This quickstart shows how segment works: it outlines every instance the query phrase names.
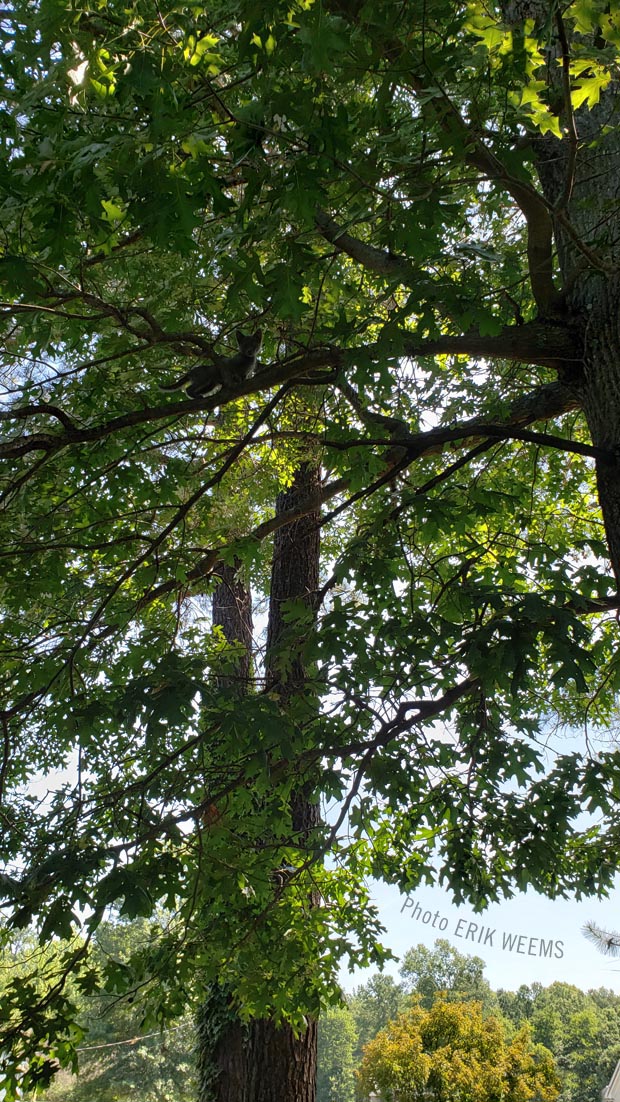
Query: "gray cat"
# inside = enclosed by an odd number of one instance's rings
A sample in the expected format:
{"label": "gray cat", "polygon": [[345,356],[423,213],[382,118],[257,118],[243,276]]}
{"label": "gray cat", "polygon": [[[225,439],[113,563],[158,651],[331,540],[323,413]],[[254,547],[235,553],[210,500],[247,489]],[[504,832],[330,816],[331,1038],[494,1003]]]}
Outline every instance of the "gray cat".
{"label": "gray cat", "polygon": [[258,330],[254,335],[246,335],[238,330],[235,334],[240,351],[233,356],[221,359],[212,364],[205,363],[197,364],[173,383],[161,387],[165,392],[185,388],[188,397],[207,397],[223,389],[233,389],[252,376],[256,368],[258,354],[262,345],[262,331]]}

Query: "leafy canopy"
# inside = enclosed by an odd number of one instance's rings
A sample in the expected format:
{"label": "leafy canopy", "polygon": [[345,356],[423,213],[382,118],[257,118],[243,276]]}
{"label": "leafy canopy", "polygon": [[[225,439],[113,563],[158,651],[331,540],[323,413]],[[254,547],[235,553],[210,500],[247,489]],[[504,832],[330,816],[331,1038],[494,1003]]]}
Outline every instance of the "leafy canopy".
{"label": "leafy canopy", "polygon": [[[0,106],[0,346],[2,351],[1,604],[3,893],[13,927],[36,923],[42,941],[65,938],[61,964],[40,972],[32,998],[21,976],[1,992],[2,1048],[12,1053],[9,1098],[24,1059],[40,1051],[71,1061],[75,1007],[65,977],[89,972],[88,938],[113,904],[127,917],[150,917],[161,903],[176,916],[124,962],[109,962],[102,980],[108,990],[149,992],[148,1023],[175,1016],[215,978],[231,987],[244,1011],[296,1023],[338,997],[336,970],[343,953],[359,964],[382,960],[379,921],[367,894],[370,874],[412,889],[422,878],[441,880],[478,906],[528,884],[548,893],[604,890],[613,880],[618,848],[608,819],[618,788],[618,756],[545,758],[538,736],[546,723],[609,723],[618,681],[614,581],[608,574],[589,443],[573,394],[555,375],[574,345],[566,324],[556,324],[548,222],[535,171],[536,134],[564,134],[542,59],[550,27],[528,21],[519,31],[504,22],[498,5],[437,2],[431,8],[351,0],[239,0],[197,5],[40,0],[36,8],[18,0],[0,18],[3,97]],[[207,605],[219,561],[237,565],[260,599],[267,593],[270,550],[276,495],[306,461],[320,463],[324,564],[316,632],[302,604],[287,608],[288,635],[278,650],[283,678],[302,640],[309,690],[287,704],[265,688],[259,637],[252,690],[241,699],[221,686],[239,656],[211,626]],[[620,35],[617,15],[581,1],[563,8],[564,27],[582,36],[571,60],[569,91],[574,109],[592,111],[609,83]],[[264,332],[259,372],[236,388],[202,400],[159,390],[197,363],[212,364],[234,351],[236,330]],[[301,786],[337,809],[303,846],[290,830],[290,798]],[[33,1062],[25,1086],[50,1077],[53,1064]],[[43,774],[51,791],[43,800],[30,783]],[[576,827],[583,808],[597,815],[597,826]]]}
{"label": "leafy canopy", "polygon": [[457,1097],[464,1102],[491,1102],[498,1097],[510,1102],[527,1102],[536,1098],[542,1102],[554,1102],[559,1093],[559,1080],[551,1054],[542,1046],[532,1045],[528,1028],[524,1026],[510,1042],[506,1040],[501,1018],[483,1017],[481,1004],[445,1002],[438,1000],[428,1012],[417,1006],[401,1015],[367,1045],[358,1075],[359,1093],[367,1099],[374,1090],[389,1102],[423,1102]]}

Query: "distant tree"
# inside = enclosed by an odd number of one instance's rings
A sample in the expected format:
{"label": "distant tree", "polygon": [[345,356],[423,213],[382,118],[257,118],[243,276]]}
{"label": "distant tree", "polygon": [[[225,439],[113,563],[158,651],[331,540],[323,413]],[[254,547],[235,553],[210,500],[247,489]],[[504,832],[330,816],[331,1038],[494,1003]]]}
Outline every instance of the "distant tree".
{"label": "distant tree", "polygon": [[546,988],[538,984],[522,987],[515,993],[500,991],[498,995],[501,1010],[515,1027],[525,1022],[529,1023],[534,1041],[544,1045],[553,1053],[561,1079],[560,1102],[597,1102],[605,1085],[609,1080],[620,1055],[620,998],[606,989],[585,993],[575,986],[567,983],[555,983]]}
{"label": "distant tree", "polygon": [[587,994],[574,985],[562,982],[556,982],[545,988],[541,988],[536,997],[531,1018],[534,1039],[541,1043],[547,1043],[544,1037],[556,1034],[553,1051],[557,1052],[560,1046],[562,1051],[575,1031],[571,1029],[571,1023],[576,1016],[588,1011],[590,1001]]}
{"label": "distant tree", "polygon": [[[61,1070],[45,1095],[46,1102],[193,1102],[197,1094],[194,1073],[195,1030],[192,1015],[186,1014],[161,1031],[155,1025],[147,1029],[142,1025],[143,1008],[131,999],[109,994],[90,995],[70,980],[71,994],[81,1009],[76,1026],[80,1074],[74,1075],[68,1070]],[[91,958],[93,970],[114,961],[120,970],[137,946],[148,942],[153,925],[144,919],[104,923],[98,930]],[[3,943],[0,953],[0,991],[12,979],[20,977],[24,985],[24,999],[32,999],[34,994],[28,976],[34,956],[40,959],[35,935],[28,931],[9,932],[1,931]],[[45,947],[45,958],[60,967],[67,948],[67,942],[55,939]]]}
{"label": "distant tree", "polygon": [[532,1016],[537,996],[543,989],[541,983],[534,983],[530,985],[521,985],[516,992],[499,989],[497,993],[498,1002],[502,1015],[507,1019],[517,1025],[530,1020]]}
{"label": "distant tree", "polygon": [[546,1006],[535,1010],[531,1017],[530,1022],[533,1034],[537,1042],[546,1046],[555,1054],[562,1051],[564,1046],[565,1022],[560,1011],[552,1006]]}
{"label": "distant tree", "polygon": [[358,1076],[358,1087],[361,1098],[367,1099],[377,1091],[385,1102],[481,1102],[555,1102],[559,1093],[559,1081],[551,1052],[532,1043],[528,1028],[524,1026],[511,1041],[507,1042],[503,1022],[495,1016],[484,1017],[481,1004],[474,1002],[461,1003],[438,1000],[429,1011],[417,1005],[392,1022],[367,1046]]}
{"label": "distant tree", "polygon": [[484,963],[481,958],[460,953],[445,939],[437,939],[432,950],[420,943],[404,955],[400,972],[405,990],[418,995],[424,1007],[430,1008],[438,996],[443,993],[450,999],[474,998],[480,1001],[486,1009],[499,1010],[497,998],[484,976]]}
{"label": "distant tree", "polygon": [[355,1053],[357,1034],[354,1017],[350,1008],[347,1006],[327,1011],[319,1020],[317,1068],[317,1102],[353,1102],[355,1095]]}
{"label": "distant tree", "polygon": [[351,1009],[354,1017],[357,1033],[356,1059],[358,1063],[364,1047],[371,1039],[393,1019],[404,1010],[408,1001],[402,987],[388,974],[377,973],[355,991],[350,1001]]}
{"label": "distant tree", "polygon": [[612,989],[603,987],[594,989],[588,991],[588,996],[599,1009],[611,1009],[615,1011],[620,1001],[619,997]]}

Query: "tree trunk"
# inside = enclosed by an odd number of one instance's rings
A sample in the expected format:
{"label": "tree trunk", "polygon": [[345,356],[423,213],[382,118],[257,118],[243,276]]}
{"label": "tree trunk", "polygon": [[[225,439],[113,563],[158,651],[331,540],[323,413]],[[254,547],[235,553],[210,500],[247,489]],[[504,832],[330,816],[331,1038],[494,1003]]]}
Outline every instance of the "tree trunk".
{"label": "tree trunk", "polygon": [[608,458],[596,460],[596,468],[598,492],[613,571],[620,589],[620,323],[619,313],[620,293],[620,279],[609,276],[605,279],[591,279],[587,289],[588,293],[584,306],[588,322],[585,326],[584,347],[584,380],[582,404],[593,444],[607,450]]}
{"label": "tree trunk", "polygon": [[[575,116],[580,145],[568,213],[571,225],[577,232],[577,240],[568,234],[560,220],[556,228],[559,257],[565,284],[568,314],[578,319],[583,337],[583,371],[576,383],[593,444],[607,450],[609,458],[596,461],[598,492],[613,571],[620,587],[620,279],[616,273],[620,259],[620,220],[618,204],[618,168],[620,164],[620,93],[613,82],[597,107],[590,111],[583,109]],[[546,194],[556,202],[570,170],[565,142],[561,154],[555,141],[555,155],[541,175]],[[592,253],[589,264],[583,251],[584,247]]]}
{"label": "tree trunk", "polygon": [[252,661],[253,626],[251,594],[249,589],[240,578],[238,561],[233,567],[223,563],[218,564],[216,572],[220,578],[220,582],[214,591],[212,601],[212,621],[214,626],[221,626],[227,642],[240,642],[244,649],[233,676],[220,680],[220,685],[228,687],[239,695],[245,694],[248,690]]}
{"label": "tree trunk", "polygon": [[[614,93],[605,97],[605,103],[592,112],[580,112],[576,118],[580,135],[588,144],[593,123],[602,128],[603,112],[611,132],[588,151],[587,164],[577,163],[571,199],[567,213],[579,243],[569,237],[560,219],[556,220],[556,241],[566,294],[566,311],[576,335],[582,335],[582,368],[568,381],[575,390],[584,413],[593,444],[607,451],[608,457],[596,460],[598,492],[613,571],[620,587],[620,320],[618,306],[620,299],[620,280],[613,270],[620,256],[620,221],[617,202],[617,167],[620,162],[620,98]],[[559,200],[569,169],[564,145],[546,140],[540,174],[546,196],[553,204]],[[579,245],[593,251],[607,271],[588,263]]]}
{"label": "tree trunk", "polygon": [[[617,274],[620,257],[620,208],[618,204],[618,170],[620,163],[620,90],[613,80],[593,109],[583,107],[575,113],[576,147],[565,134],[562,140],[549,136],[535,139],[536,161],[543,192],[553,214],[554,234],[563,290],[565,316],[575,340],[575,352],[582,357],[566,382],[573,388],[584,413],[593,444],[607,451],[609,455],[596,461],[598,491],[613,572],[620,588],[620,279]],[[541,0],[505,0],[504,17],[512,24],[527,18],[549,20],[549,5]],[[556,16],[554,21],[555,41],[548,44],[549,77],[561,88],[561,65],[551,63],[562,56]],[[567,118],[561,119],[568,132]]]}
{"label": "tree trunk", "polygon": [[289,1027],[276,1027],[272,1021],[257,1019],[243,1024],[235,1014],[228,995],[223,988],[214,986],[200,1011],[198,1021],[199,1102],[314,1102],[316,1089],[317,1022],[312,1020],[304,1033],[297,1037]]}
{"label": "tree trunk", "polygon": [[305,1033],[296,1038],[290,1028],[276,1028],[270,1020],[255,1020],[245,1026],[237,1021],[223,1038],[219,1053],[221,1074],[218,1083],[217,1102],[314,1102],[316,1083],[316,1022],[311,1023]]}
{"label": "tree trunk", "polygon": [[[310,1021],[304,1033],[296,1037],[290,1027],[276,1027],[271,1020],[256,1020],[243,1024],[235,1014],[228,991],[214,984],[198,1016],[199,1102],[314,1102],[316,1090],[317,1021]],[[278,647],[287,627],[282,615],[284,602],[302,599],[314,612],[319,573],[319,513],[314,511],[275,534],[268,625],[266,672],[267,683],[279,693],[283,708],[306,689],[306,675],[301,650],[307,630],[296,640],[286,639],[287,658],[294,657],[283,675],[278,658]],[[228,641],[242,641],[245,650],[230,685],[235,691],[246,692],[251,664],[252,623],[250,594],[230,567],[224,566],[218,572],[222,579],[213,596],[213,623],[221,625]],[[319,821],[319,809],[301,787],[291,805],[291,830],[298,844]],[[319,476],[317,467],[306,465],[299,470],[292,487],[278,496],[276,512],[280,514],[316,491]]]}
{"label": "tree trunk", "polygon": [[[306,624],[302,636],[292,639],[282,614],[285,603],[291,600],[301,600],[310,606],[315,614],[318,585],[320,540],[318,511],[313,511],[275,533],[270,596],[266,667],[267,683],[278,691],[284,709],[293,697],[307,692],[307,672],[304,666],[302,647],[308,630]],[[248,1038],[249,1091],[242,1102],[314,1102],[316,1090],[317,1021],[310,1021],[304,1033],[296,1037],[289,1027],[276,1028],[270,1021],[254,1022]],[[290,489],[278,495],[276,510],[278,515],[300,504],[318,490],[319,468],[308,464],[300,468]],[[291,809],[291,828],[298,844],[319,821],[319,810],[302,788],[296,794]],[[277,647],[286,634],[286,674],[281,673]]]}
{"label": "tree trunk", "polygon": [[[197,1014],[197,1048],[198,1102],[249,1102],[247,1044],[249,1027],[240,1021],[233,1008],[230,991],[214,982]],[[244,647],[232,676],[218,678],[219,687],[241,697],[248,691],[252,660],[253,626],[251,592],[241,579],[238,562],[233,566],[220,562],[215,570],[220,579],[212,598],[212,621],[214,626],[221,626],[227,642],[240,642]]]}

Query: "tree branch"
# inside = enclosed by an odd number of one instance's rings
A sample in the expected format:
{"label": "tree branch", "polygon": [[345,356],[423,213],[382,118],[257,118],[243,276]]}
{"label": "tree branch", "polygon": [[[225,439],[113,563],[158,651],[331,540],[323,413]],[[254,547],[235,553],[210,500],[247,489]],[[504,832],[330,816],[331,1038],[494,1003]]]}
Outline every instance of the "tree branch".
{"label": "tree branch", "polygon": [[407,78],[417,96],[421,98],[422,110],[431,111],[441,128],[451,136],[455,130],[459,133],[465,151],[465,162],[479,171],[488,179],[503,187],[515,202],[526,220],[528,241],[527,248],[529,277],[533,296],[541,317],[553,315],[562,306],[562,299],[555,287],[553,277],[553,225],[551,213],[544,197],[529,184],[512,176],[498,157],[485,145],[480,136],[464,119],[453,102],[443,90],[436,88],[435,95],[429,98],[427,83],[422,77],[414,73]]}
{"label": "tree branch", "polygon": [[399,706],[393,718],[383,724],[381,728],[370,741],[354,742],[345,745],[321,750],[322,754],[329,753],[343,757],[362,752],[366,755],[369,750],[377,750],[383,748],[405,731],[422,723],[427,723],[448,711],[454,704],[477,688],[479,683],[477,679],[469,678],[449,689],[437,700],[404,701]]}
{"label": "tree branch", "polygon": [[578,334],[567,324],[557,325],[539,319],[525,324],[506,326],[500,333],[483,335],[474,331],[459,335],[447,335],[434,340],[421,341],[411,338],[404,341],[403,352],[413,358],[429,355],[448,354],[495,358],[544,366],[563,372],[569,371],[573,376],[578,374],[582,364],[581,341]]}
{"label": "tree branch", "polygon": [[[44,451],[50,455],[72,445],[99,441],[122,430],[157,421],[175,420],[183,414],[209,412],[241,397],[255,393],[272,386],[285,383],[305,373],[311,374],[325,368],[335,369],[342,361],[342,353],[335,348],[312,351],[266,368],[233,390],[223,390],[213,397],[183,400],[135,410],[94,426],[79,428],[74,425],[64,433],[39,432],[0,443],[0,458],[16,458],[34,451]],[[22,420],[39,412],[44,412],[43,403],[37,405],[2,411],[0,417],[5,420]],[[65,423],[70,424],[69,416],[51,405],[47,411]],[[300,378],[299,383],[307,382],[315,385],[327,381],[331,376],[324,374],[307,380]]]}
{"label": "tree branch", "polygon": [[420,282],[420,273],[406,258],[367,244],[349,234],[324,211],[318,208],[315,215],[316,225],[323,237],[368,270],[381,275],[395,276],[408,287]]}
{"label": "tree branch", "polygon": [[[193,412],[211,411],[239,398],[291,380],[320,386],[334,378],[333,373],[347,362],[355,362],[356,348],[344,351],[334,346],[325,346],[258,369],[255,375],[233,390],[223,390],[208,399],[191,399],[135,410],[94,426],[79,428],[72,423],[68,415],[57,407],[40,403],[0,412],[1,420],[23,420],[38,413],[46,412],[60,420],[66,428],[65,433],[39,432],[0,443],[0,458],[16,458],[34,451],[43,451],[50,455],[71,445],[95,442],[124,429]],[[362,346],[359,351],[377,361],[406,355],[412,358],[445,354],[493,357],[550,367],[574,376],[581,367],[580,343],[577,336],[568,326],[535,321],[524,325],[507,326],[500,334],[483,336],[478,333],[443,336],[435,340],[417,340],[403,331],[403,342],[391,350],[383,342]],[[177,340],[186,336],[175,333]]]}
{"label": "tree branch", "polygon": [[68,432],[73,433],[79,431],[75,423],[61,408],[45,402],[35,403],[8,410],[0,410],[0,421],[13,420],[26,420],[27,418],[41,414],[46,414],[57,419],[65,428]]}
{"label": "tree branch", "polygon": [[413,459],[442,451],[447,443],[460,442],[466,439],[468,444],[477,443],[486,438],[505,440],[513,439],[585,456],[598,460],[609,460],[615,458],[615,453],[607,449],[544,433],[532,432],[509,425],[492,423],[478,422],[475,432],[472,432],[473,423],[466,423],[460,426],[432,430],[428,433],[412,435],[409,440],[399,436],[398,446],[407,449]]}
{"label": "tree branch", "polygon": [[[448,442],[468,442],[483,435],[484,422],[472,420],[446,429],[433,429],[426,433],[411,434],[410,438],[398,436],[398,445],[408,449],[408,455],[398,464],[389,463],[386,470],[366,491],[373,492],[392,478],[399,470],[424,457],[440,453]],[[506,438],[510,436],[509,424],[522,425],[568,412],[579,407],[577,399],[567,388],[558,383],[541,386],[515,405],[509,416],[515,419],[501,426],[494,426],[498,434],[503,431]],[[303,508],[291,509],[262,523],[249,533],[246,538],[261,541],[274,533],[278,529],[298,520],[349,488],[351,478],[344,476],[323,486],[305,502]],[[171,579],[147,591],[140,600],[139,607],[172,592],[177,592],[197,582],[202,582],[211,575],[226,546],[222,545],[209,551],[187,574],[183,582]],[[361,492],[337,508],[340,513],[365,492]],[[575,450],[587,449],[588,445],[576,445]],[[548,434],[530,434],[536,437]],[[540,413],[536,413],[538,400]],[[557,443],[558,437],[550,437]],[[515,433],[522,431],[515,427]]]}

